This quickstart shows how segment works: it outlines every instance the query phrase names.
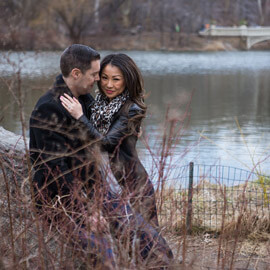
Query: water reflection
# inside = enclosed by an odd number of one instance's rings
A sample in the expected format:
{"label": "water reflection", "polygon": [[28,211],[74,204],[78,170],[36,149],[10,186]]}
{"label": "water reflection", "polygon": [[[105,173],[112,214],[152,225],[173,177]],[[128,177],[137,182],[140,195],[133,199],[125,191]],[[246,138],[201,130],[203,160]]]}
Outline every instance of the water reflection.
{"label": "water reflection", "polygon": [[237,117],[242,125],[247,121],[263,121],[262,116],[270,116],[270,109],[267,105],[270,100],[270,91],[268,91],[270,79],[267,71],[261,71],[260,73],[250,72],[243,73],[239,72],[235,74],[212,74],[168,75],[164,76],[150,75],[145,78],[145,87],[149,94],[149,103],[153,106],[157,106],[158,110],[156,110],[157,117],[161,117],[164,113],[167,104],[179,104],[184,93],[193,100],[191,107],[192,111],[191,124],[200,125],[201,121],[205,121],[209,124],[217,119],[222,126],[224,121],[228,121],[228,117],[231,118]]}
{"label": "water reflection", "polygon": [[[0,105],[0,124],[5,128],[18,134],[21,134],[20,114],[19,109],[18,99],[19,95],[18,85],[16,82],[15,84],[16,78],[12,77],[4,77],[0,82],[0,92],[1,96]],[[51,76],[49,77],[41,77],[35,78],[27,77],[23,78],[21,86],[23,98],[23,104],[25,117],[28,121],[31,112],[36,102],[41,95],[47,91],[50,86],[51,86],[55,76]]]}
{"label": "water reflection", "polygon": [[[157,147],[162,141],[153,139],[160,134],[160,126],[163,121],[168,104],[177,109],[177,114],[183,114],[190,101],[190,119],[187,114],[187,126],[183,129],[179,143],[175,151],[174,162],[185,164],[192,160],[197,163],[210,164],[221,163],[219,164],[251,169],[260,161],[268,158],[270,151],[270,93],[269,89],[270,83],[269,71],[270,52],[198,53],[131,52],[130,52],[126,52],[135,60],[143,72],[145,80],[145,85],[148,95],[146,101],[149,107],[148,115],[145,121],[145,134],[149,134],[149,142],[152,148]],[[19,114],[16,100],[18,93],[9,94],[8,85],[12,83],[14,71],[20,70],[22,75],[22,88],[25,95],[25,109],[26,119],[28,119],[34,105],[39,97],[50,87],[59,71],[60,52],[47,52],[37,54],[29,52],[25,54],[21,53],[10,53],[10,60],[20,65],[10,66],[5,55],[1,52],[0,73],[2,79],[0,83],[0,124],[9,130],[20,133]],[[269,160],[257,167],[264,172],[270,174],[270,169],[267,165]],[[143,159],[147,158],[147,152],[141,141],[139,147]],[[110,52],[102,52],[103,56]]]}
{"label": "water reflection", "polygon": [[[184,102],[186,102],[187,96],[191,98],[191,116],[188,124],[188,128],[183,134],[180,142],[177,147],[177,151],[181,157],[176,159],[175,162],[185,164],[192,160],[198,163],[209,164],[219,164],[239,167],[251,170],[255,167],[260,171],[266,173],[270,173],[267,163],[270,152],[270,128],[269,124],[270,116],[269,104],[270,98],[270,93],[268,90],[270,81],[268,75],[269,71],[261,70],[260,72],[248,71],[245,72],[239,71],[234,74],[191,74],[187,75],[183,74],[178,75],[170,74],[164,76],[150,75],[146,77],[146,89],[151,89],[150,93],[149,102],[152,113],[151,118],[148,122],[148,132],[151,134],[159,132],[151,126],[151,122],[156,124],[164,118],[165,111],[167,103],[176,106],[181,104],[184,92]],[[153,142],[152,147],[158,145]],[[187,153],[187,148],[191,148]]]}

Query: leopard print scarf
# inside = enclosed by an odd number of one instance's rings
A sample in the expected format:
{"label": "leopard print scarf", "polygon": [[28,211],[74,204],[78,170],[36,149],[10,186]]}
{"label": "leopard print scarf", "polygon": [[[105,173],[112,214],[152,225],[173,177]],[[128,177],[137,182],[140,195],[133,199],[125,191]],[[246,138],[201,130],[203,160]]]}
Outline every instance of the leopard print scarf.
{"label": "leopard print scarf", "polygon": [[115,113],[117,113],[119,110],[129,97],[129,94],[127,88],[123,93],[114,98],[110,101],[105,95],[99,92],[96,97],[94,105],[91,108],[91,115],[90,119],[92,123],[99,132],[104,135],[107,133],[110,127],[112,119]]}

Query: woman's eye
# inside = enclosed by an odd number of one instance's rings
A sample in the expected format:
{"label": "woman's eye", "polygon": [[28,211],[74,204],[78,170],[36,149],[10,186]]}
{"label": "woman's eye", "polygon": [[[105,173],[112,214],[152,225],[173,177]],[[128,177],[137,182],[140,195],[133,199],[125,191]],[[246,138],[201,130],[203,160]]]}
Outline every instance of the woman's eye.
{"label": "woman's eye", "polygon": [[104,80],[108,79],[105,77],[104,77],[100,77]]}

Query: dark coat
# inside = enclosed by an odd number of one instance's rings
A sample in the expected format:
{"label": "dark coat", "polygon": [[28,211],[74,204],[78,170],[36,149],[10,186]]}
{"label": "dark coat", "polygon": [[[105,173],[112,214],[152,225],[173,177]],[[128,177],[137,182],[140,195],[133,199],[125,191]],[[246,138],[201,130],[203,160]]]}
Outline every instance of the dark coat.
{"label": "dark coat", "polygon": [[124,192],[132,195],[131,202],[136,210],[143,215],[143,217],[153,225],[158,225],[154,189],[152,184],[144,167],[139,159],[136,149],[136,145],[141,124],[141,122],[145,114],[143,110],[136,104],[128,100],[114,116],[109,130],[105,136],[103,136],[97,131],[85,114],[79,120],[86,125],[90,136],[101,141],[103,149],[108,152],[112,171],[119,184],[123,187]]}
{"label": "dark coat", "polygon": [[[74,120],[72,116],[68,113],[62,105],[59,97],[65,93],[73,95],[65,83],[61,75],[59,75],[52,89],[43,95],[38,101],[31,115],[30,122],[30,156],[35,171],[33,181],[36,187],[41,188],[48,184],[49,197],[53,198],[56,194],[69,194],[75,178],[84,181],[91,185],[92,180],[90,179],[92,169],[82,165],[86,159],[91,160],[90,156],[86,154],[86,149],[81,149],[84,144],[83,132],[78,121]],[[93,97],[89,94],[78,97],[83,109],[84,113],[87,114],[88,108],[93,103]]]}

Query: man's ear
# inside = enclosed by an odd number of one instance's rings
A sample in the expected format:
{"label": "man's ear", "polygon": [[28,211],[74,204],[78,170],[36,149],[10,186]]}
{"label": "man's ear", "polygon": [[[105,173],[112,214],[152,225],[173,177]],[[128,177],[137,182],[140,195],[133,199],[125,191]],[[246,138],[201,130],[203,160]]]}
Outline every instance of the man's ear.
{"label": "man's ear", "polygon": [[80,69],[76,68],[72,69],[72,70],[70,74],[71,74],[71,75],[75,80],[79,78],[82,73]]}

